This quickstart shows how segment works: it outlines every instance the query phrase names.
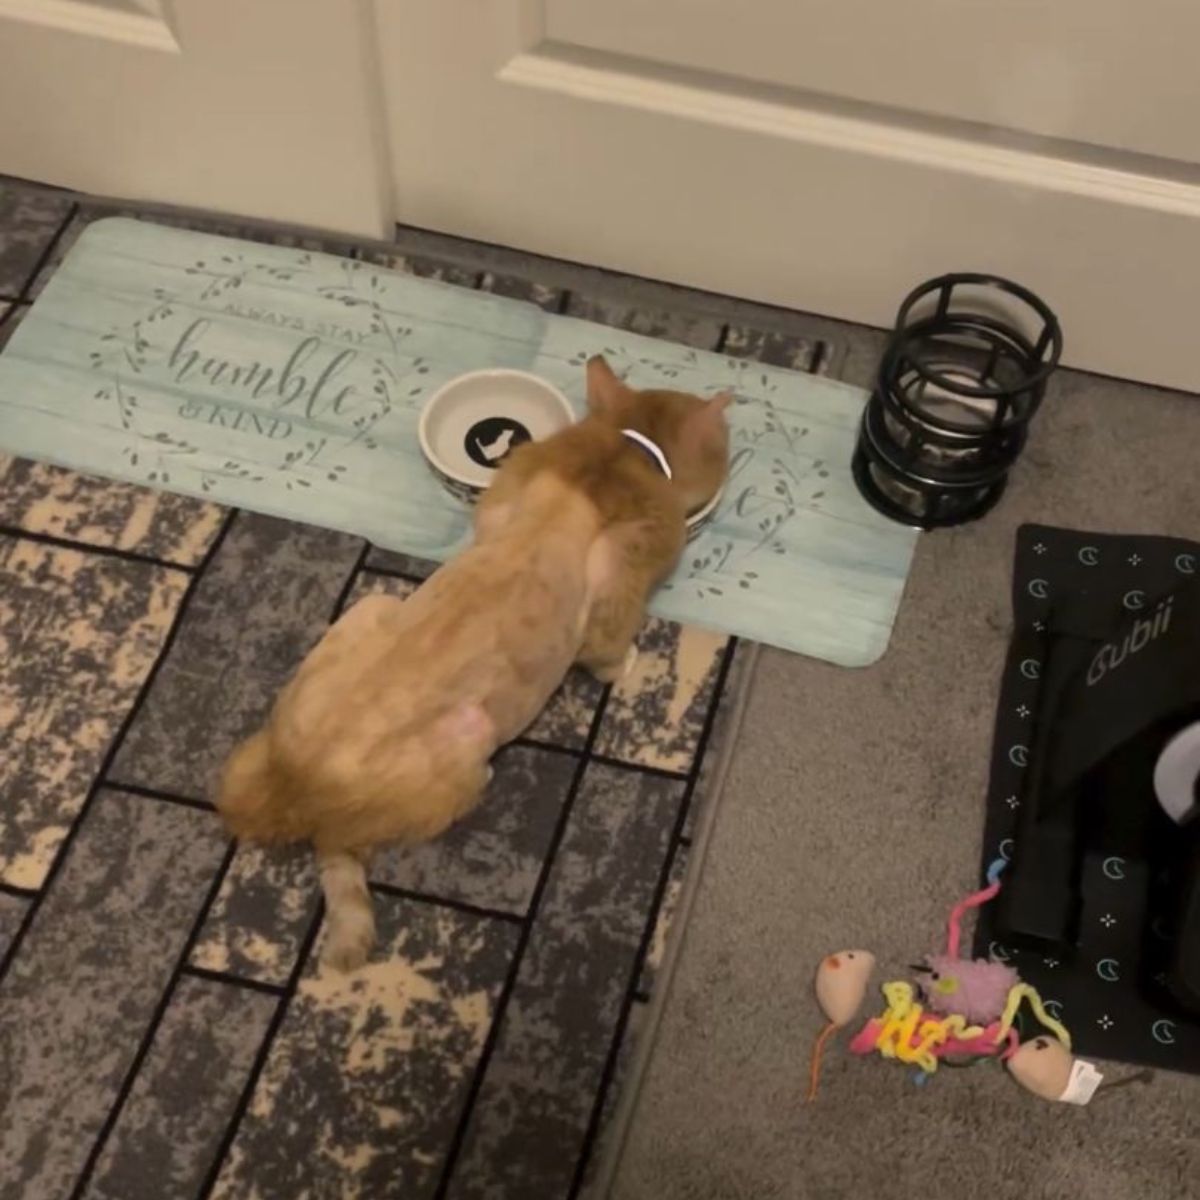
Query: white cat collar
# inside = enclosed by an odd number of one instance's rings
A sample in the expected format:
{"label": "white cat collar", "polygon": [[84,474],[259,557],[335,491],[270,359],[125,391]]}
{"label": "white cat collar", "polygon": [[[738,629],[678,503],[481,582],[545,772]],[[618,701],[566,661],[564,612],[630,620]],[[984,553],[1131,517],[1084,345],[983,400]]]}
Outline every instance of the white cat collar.
{"label": "white cat collar", "polygon": [[668,480],[674,478],[671,468],[664,452],[655,442],[639,432],[633,429],[626,428],[621,430],[623,436],[632,442],[652,458]]}

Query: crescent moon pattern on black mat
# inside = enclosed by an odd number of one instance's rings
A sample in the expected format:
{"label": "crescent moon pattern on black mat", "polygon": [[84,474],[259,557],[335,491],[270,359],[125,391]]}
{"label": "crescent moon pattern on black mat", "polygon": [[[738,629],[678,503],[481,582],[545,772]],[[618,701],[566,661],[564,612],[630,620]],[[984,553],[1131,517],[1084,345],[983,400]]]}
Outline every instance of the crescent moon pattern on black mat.
{"label": "crescent moon pattern on black mat", "polygon": [[[1019,859],[1014,842],[1024,802],[1022,778],[1031,768],[1038,720],[1044,718],[1042,689],[1050,667],[1045,639],[1052,623],[1047,611],[1065,601],[1064,613],[1087,593],[1083,607],[1101,617],[1141,619],[1159,597],[1200,576],[1200,545],[1174,538],[1113,535],[1026,525],[1017,535],[1013,573],[1013,636],[997,710],[985,838],[984,865],[998,853],[1007,863]],[[1088,854],[1083,863],[1081,935],[1075,954],[1040,953],[1012,959],[1032,985],[1056,997],[1046,1011],[1065,1020],[1082,1054],[1092,1053],[1142,1065],[1200,1073],[1200,1022],[1177,1015],[1166,1006],[1164,972],[1146,986],[1133,966],[1143,939],[1150,937],[1152,951],[1161,955],[1167,928],[1145,909],[1150,866],[1136,857],[1123,855],[1118,843]],[[1013,954],[986,905],[979,915],[974,952],[1008,959]]]}
{"label": "crescent moon pattern on black mat", "polygon": [[1151,1027],[1151,1033],[1155,1040],[1161,1044],[1172,1045],[1176,1043],[1175,1030],[1175,1022],[1169,1019],[1163,1018],[1155,1021]]}

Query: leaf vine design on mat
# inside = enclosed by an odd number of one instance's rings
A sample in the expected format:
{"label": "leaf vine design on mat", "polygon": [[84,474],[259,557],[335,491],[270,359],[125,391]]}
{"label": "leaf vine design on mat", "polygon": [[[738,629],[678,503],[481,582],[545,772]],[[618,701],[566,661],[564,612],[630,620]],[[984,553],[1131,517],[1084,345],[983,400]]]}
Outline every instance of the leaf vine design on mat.
{"label": "leaf vine design on mat", "polygon": [[370,363],[372,394],[380,406],[371,417],[355,421],[355,432],[349,444],[362,440],[372,449],[376,443],[369,436],[375,426],[396,407],[415,408],[426,389],[430,366],[425,357],[408,355],[403,345],[415,333],[412,326],[396,321],[383,303],[386,290],[380,273],[357,260],[343,260],[339,265],[345,278],[341,284],[317,286],[317,293],[351,310],[361,310],[365,325],[364,345],[370,344],[374,350]]}
{"label": "leaf vine design on mat", "polygon": [[155,418],[144,416],[141,391],[154,351],[159,348],[149,327],[159,325],[175,316],[176,296],[159,287],[153,290],[156,303],[150,312],[122,327],[115,327],[100,337],[96,347],[89,354],[91,369],[107,375],[109,381],[94,392],[93,399],[114,405],[120,426],[130,437],[122,449],[122,456],[150,485],[171,486],[182,472],[205,493],[212,491],[219,478],[233,478],[262,483],[264,476],[248,465],[231,458],[215,464],[194,442],[164,429],[149,429]]}
{"label": "leaf vine design on mat", "polygon": [[[404,356],[401,343],[413,333],[412,327],[395,324],[379,301],[383,291],[380,274],[359,260],[339,259],[336,263],[343,282],[317,285],[316,293],[349,309],[362,311],[365,320],[355,332],[363,335],[361,345],[372,340],[383,343],[382,352],[373,354],[370,362],[372,410],[353,417],[344,439],[339,443],[325,436],[306,443],[304,449],[286,452],[279,468],[288,473],[313,467],[334,482],[347,471],[345,465],[332,461],[337,452],[360,444],[369,451],[378,448],[372,432],[400,403],[410,402],[425,389],[421,377],[430,373],[426,360]],[[219,264],[199,259],[186,272],[206,279],[198,299],[207,301],[221,298],[257,275],[282,284],[312,272],[313,255],[305,250],[297,255],[293,265],[246,262],[242,253],[220,255]],[[287,488],[312,486],[298,474],[287,482]],[[365,279],[363,294],[358,285]],[[353,320],[346,327],[354,330]]]}
{"label": "leaf vine design on mat", "polygon": [[115,328],[100,337],[96,348],[88,354],[92,369],[109,375],[109,383],[96,390],[92,399],[114,405],[120,425],[131,437],[121,452],[132,468],[140,467],[148,482],[170,485],[174,457],[195,454],[197,447],[164,431],[146,432],[139,418],[140,402],[138,379],[145,373],[149,354],[155,348],[146,331],[149,326],[173,316],[172,297],[162,289],[155,289],[156,306],[145,316],[135,319],[124,329]]}
{"label": "leaf vine design on mat", "polygon": [[[405,356],[402,343],[413,331],[394,320],[379,302],[380,279],[356,260],[339,262],[343,282],[317,289],[352,311],[357,320],[338,322],[309,320],[259,302],[237,300],[232,297],[249,282],[276,286],[313,273],[313,255],[306,250],[283,262],[248,262],[239,251],[196,259],[182,270],[188,281],[176,291],[156,287],[153,308],[122,326],[114,326],[99,338],[88,359],[93,370],[107,378],[93,398],[114,408],[120,427],[129,437],[121,452],[134,472],[149,483],[171,486],[182,473],[184,482],[210,493],[221,478],[263,483],[266,472],[279,471],[288,490],[311,487],[318,478],[340,483],[348,474],[346,451],[377,449],[376,427],[388,414],[423,391],[430,368],[424,358]],[[232,361],[208,339],[229,318],[264,322],[279,330],[294,330],[300,338],[287,361]],[[195,439],[162,418],[163,382],[174,392],[190,386],[174,415],[212,427],[255,437],[254,449],[242,460],[231,443],[214,448],[211,439]],[[327,385],[318,403],[318,391],[336,368],[343,370],[356,359],[369,370],[369,387]],[[193,387],[221,379],[223,386],[211,396]],[[324,363],[297,369],[296,363],[315,354]],[[302,393],[297,379],[303,371],[308,391]]]}
{"label": "leaf vine design on mat", "polygon": [[288,490],[312,487],[311,479],[305,476],[319,471],[330,482],[342,482],[347,470],[345,464],[323,458],[324,453],[330,446],[329,438],[314,436],[305,442],[302,448],[290,450],[284,456],[279,472],[290,475],[285,485]]}
{"label": "leaf vine design on mat", "polygon": [[665,583],[664,588],[690,587],[698,598],[725,595],[728,588],[752,591],[760,575],[759,566],[763,555],[785,556],[788,548],[787,528],[802,510],[817,508],[826,491],[820,483],[830,475],[822,458],[809,458],[803,447],[811,429],[780,410],[766,395],[754,406],[743,396],[738,396],[738,406],[744,411],[753,406],[763,414],[757,426],[741,424],[735,427],[726,495],[717,514],[719,524],[739,524],[749,537],[701,538],[695,549],[687,549],[679,576]]}
{"label": "leaf vine design on mat", "polygon": [[210,301],[218,299],[241,288],[248,279],[257,276],[281,282],[287,282],[306,272],[312,263],[312,255],[306,251],[300,254],[293,265],[287,266],[255,262],[247,263],[242,252],[233,251],[212,258],[198,259],[184,269],[187,275],[205,280],[196,298],[201,301]]}
{"label": "leaf vine design on mat", "polygon": [[[588,360],[596,354],[603,354],[616,374],[623,380],[635,371],[641,376],[651,374],[664,384],[669,384],[680,379],[688,368],[699,364],[699,357],[696,351],[688,348],[681,348],[679,362],[668,362],[637,354],[627,346],[614,339],[617,344],[609,344],[599,348],[579,349],[567,359],[567,365],[576,368],[585,366]],[[647,386],[646,382],[639,379],[640,386]]]}
{"label": "leaf vine design on mat", "polygon": [[180,470],[199,484],[202,492],[210,493],[219,478],[240,479],[255,483],[263,482],[264,476],[248,465],[235,459],[226,459],[218,464],[209,460],[194,443],[161,429],[151,432],[142,429],[139,397],[127,380],[123,381],[119,371],[113,371],[110,383],[98,389],[94,394],[95,400],[115,402],[122,428],[131,435],[122,449],[122,455],[131,468],[137,469],[147,483],[166,487],[177,481]]}

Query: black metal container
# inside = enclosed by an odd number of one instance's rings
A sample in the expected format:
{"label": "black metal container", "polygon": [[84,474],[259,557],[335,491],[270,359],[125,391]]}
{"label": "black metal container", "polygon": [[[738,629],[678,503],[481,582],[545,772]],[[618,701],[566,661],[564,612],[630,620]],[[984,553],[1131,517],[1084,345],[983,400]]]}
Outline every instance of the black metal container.
{"label": "black metal container", "polygon": [[1009,470],[1025,445],[1028,425],[1044,397],[1046,382],[1061,358],[1062,336],[1057,318],[1044,302],[1027,289],[999,277],[966,273],[942,276],[917,287],[902,304],[864,414],[853,461],[856,483],[867,501],[889,518],[924,529],[957,524],[982,516],[998,501],[1005,487]]}

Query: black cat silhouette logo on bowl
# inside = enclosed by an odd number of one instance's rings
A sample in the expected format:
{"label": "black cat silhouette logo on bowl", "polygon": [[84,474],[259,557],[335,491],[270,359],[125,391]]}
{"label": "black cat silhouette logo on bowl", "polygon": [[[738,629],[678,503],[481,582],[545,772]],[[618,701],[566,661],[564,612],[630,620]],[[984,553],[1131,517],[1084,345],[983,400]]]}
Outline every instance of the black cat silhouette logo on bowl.
{"label": "black cat silhouette logo on bowl", "polygon": [[512,450],[523,443],[548,437],[574,422],[575,414],[564,394],[547,381],[526,372],[510,369],[474,371],[451,380],[435,392],[421,412],[418,434],[422,452],[433,471],[450,494],[466,503],[473,503],[492,480],[498,467]]}
{"label": "black cat silhouette logo on bowl", "polygon": [[495,470],[516,446],[532,440],[531,435],[524,425],[512,418],[500,416],[484,418],[471,427],[464,442],[464,448],[471,459],[481,466]]}

